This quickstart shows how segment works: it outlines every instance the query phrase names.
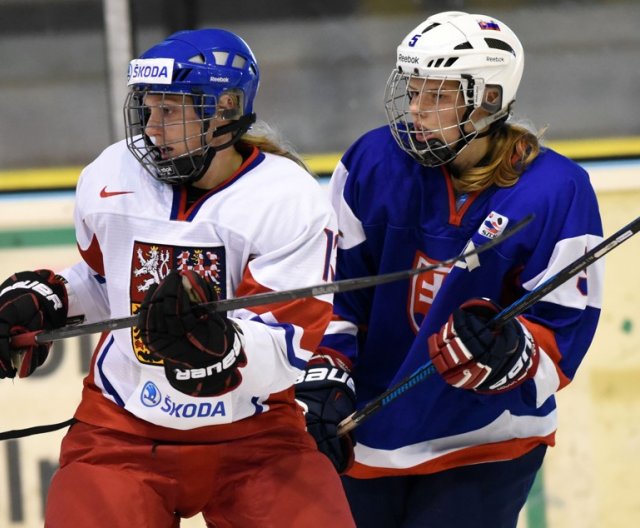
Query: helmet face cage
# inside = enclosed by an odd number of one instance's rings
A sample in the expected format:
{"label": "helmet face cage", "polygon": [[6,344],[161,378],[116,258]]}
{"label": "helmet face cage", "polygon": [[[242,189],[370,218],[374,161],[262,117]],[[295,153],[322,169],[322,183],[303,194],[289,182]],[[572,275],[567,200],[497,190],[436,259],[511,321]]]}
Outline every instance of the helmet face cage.
{"label": "helmet face cage", "polygon": [[422,77],[394,70],[388,80],[385,93],[385,110],[393,137],[401,148],[419,162],[427,166],[434,167],[450,162],[478,135],[479,131],[471,118],[474,107],[473,101],[477,98],[479,84],[466,79],[448,79],[444,77]]}
{"label": "helmet face cage", "polygon": [[[124,111],[126,142],[131,153],[154,178],[169,184],[191,183],[201,178],[209,167],[216,152],[232,145],[246,132],[254,121],[253,103],[259,84],[259,71],[252,51],[242,39],[229,31],[218,29],[205,29],[175,33],[159,44],[151,48],[130,63],[128,75],[131,90],[125,102]],[[228,135],[231,139],[223,143],[211,141],[216,137]],[[170,110],[166,118],[164,112]]]}
{"label": "helmet face cage", "polygon": [[[216,100],[211,97],[194,97],[183,93],[153,92],[146,90],[132,90],[128,95],[124,106],[125,112],[125,134],[128,147],[132,154],[151,175],[166,183],[177,184],[196,180],[200,173],[211,148],[209,143],[211,138],[212,121],[216,114]],[[160,116],[158,122],[153,122],[153,127],[159,131],[156,137],[163,138],[160,142],[151,138],[146,132],[152,110],[148,102],[148,95],[156,95],[153,105],[156,115]],[[176,116],[169,119],[163,109],[170,105],[174,108]],[[178,155],[171,155],[176,150]]]}

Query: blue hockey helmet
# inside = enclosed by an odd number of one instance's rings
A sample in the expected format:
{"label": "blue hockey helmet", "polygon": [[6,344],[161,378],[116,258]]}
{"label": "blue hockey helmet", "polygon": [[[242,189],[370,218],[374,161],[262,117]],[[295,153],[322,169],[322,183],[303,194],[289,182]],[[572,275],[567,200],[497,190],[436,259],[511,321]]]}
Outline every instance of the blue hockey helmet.
{"label": "blue hockey helmet", "polygon": [[[254,54],[244,40],[230,31],[219,29],[184,30],[175,33],[130,62],[128,72],[128,84],[131,89],[125,104],[125,129],[129,150],[154,177],[166,183],[189,183],[197,180],[206,172],[216,152],[233,144],[247,131],[256,118],[253,112],[253,104],[259,85],[259,70]],[[201,144],[197,152],[191,152],[174,159],[162,159],[156,145],[144,134],[149,111],[144,102],[145,95],[150,93],[182,96],[185,105],[191,104],[202,121]],[[208,144],[207,133],[214,117],[233,121],[215,130],[214,137],[230,133],[232,138],[228,143],[214,147]],[[218,107],[218,102],[223,94],[231,95],[236,102],[234,108],[222,111]]]}

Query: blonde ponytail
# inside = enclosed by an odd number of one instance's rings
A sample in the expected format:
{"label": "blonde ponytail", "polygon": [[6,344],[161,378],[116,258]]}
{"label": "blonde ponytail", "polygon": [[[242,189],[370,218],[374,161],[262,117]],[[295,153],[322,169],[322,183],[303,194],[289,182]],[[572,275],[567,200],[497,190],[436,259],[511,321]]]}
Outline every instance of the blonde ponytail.
{"label": "blonde ponytail", "polygon": [[489,139],[491,143],[490,151],[482,165],[473,167],[466,170],[453,179],[455,190],[461,193],[466,193],[483,190],[492,185],[500,187],[509,187],[514,185],[522,174],[538,155],[541,147],[539,136],[524,126],[512,123],[508,123],[496,131]]}
{"label": "blonde ponytail", "polygon": [[252,127],[240,140],[240,142],[252,146],[258,147],[261,151],[285,157],[295,162],[309,173],[315,176],[289,142],[283,138],[279,131],[263,121],[258,121]]}

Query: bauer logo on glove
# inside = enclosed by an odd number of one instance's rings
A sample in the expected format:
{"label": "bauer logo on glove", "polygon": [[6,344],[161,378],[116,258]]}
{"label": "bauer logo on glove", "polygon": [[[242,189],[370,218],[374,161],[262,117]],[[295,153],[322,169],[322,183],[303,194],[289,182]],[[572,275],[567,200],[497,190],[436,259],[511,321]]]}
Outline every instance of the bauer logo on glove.
{"label": "bauer logo on glove", "polygon": [[222,360],[205,367],[185,369],[174,368],[176,380],[181,381],[185,381],[193,379],[201,379],[211,376],[215,376],[231,369],[235,369],[238,360],[243,352],[240,340],[236,339],[233,342],[233,346],[226,354]]}
{"label": "bauer logo on glove", "polygon": [[341,368],[324,365],[319,366],[310,366],[304,371],[300,375],[296,381],[296,385],[305,381],[309,384],[313,382],[322,382],[326,381],[346,385],[351,391],[355,392],[355,386],[352,378],[349,373]]}
{"label": "bauer logo on glove", "polygon": [[63,279],[50,270],[37,270],[16,273],[0,285],[0,378],[27,377],[46,360],[52,343],[37,344],[17,350],[10,344],[11,336],[28,332],[36,332],[58,328],[64,325],[66,321],[68,308],[67,292]]}
{"label": "bauer logo on glove", "polygon": [[51,287],[44,283],[38,277],[38,280],[26,280],[18,281],[6,287],[0,291],[0,297],[13,290],[32,290],[40,295],[52,303],[52,308],[55,310],[60,310],[64,308],[64,305],[59,295],[55,293]]}
{"label": "bauer logo on glove", "polygon": [[180,272],[173,270],[158,285],[154,285],[147,293],[140,309],[138,324],[143,342],[155,359],[163,361],[167,380],[176,390],[192,396],[208,396],[221,395],[234,389],[242,382],[242,376],[239,369],[246,365],[247,361],[237,326],[222,313],[216,313],[207,303],[218,300],[218,295],[210,282],[191,270]]}
{"label": "bauer logo on glove", "polygon": [[307,430],[315,440],[319,450],[329,458],[338,472],[343,473],[349,469],[354,461],[354,448],[355,440],[351,434],[338,436],[339,423],[355,411],[356,405],[355,385],[350,373],[343,369],[328,363],[315,363],[313,359],[295,383],[296,402],[304,409]]}

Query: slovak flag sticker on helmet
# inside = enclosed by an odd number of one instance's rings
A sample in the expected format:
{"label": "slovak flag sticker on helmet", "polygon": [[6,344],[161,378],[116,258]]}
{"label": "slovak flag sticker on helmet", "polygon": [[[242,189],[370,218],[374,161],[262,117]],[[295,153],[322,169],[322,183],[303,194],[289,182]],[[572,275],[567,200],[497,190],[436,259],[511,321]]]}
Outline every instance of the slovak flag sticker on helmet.
{"label": "slovak flag sticker on helmet", "polygon": [[486,30],[493,30],[500,31],[500,27],[499,26],[495,21],[491,20],[479,20],[478,23],[481,29]]}
{"label": "slovak flag sticker on helmet", "polygon": [[157,84],[170,85],[172,82],[174,59],[170,58],[151,58],[147,59],[135,59],[130,62],[128,69],[128,86],[141,83],[148,84]]}
{"label": "slovak flag sticker on helmet", "polygon": [[508,218],[493,211],[492,211],[482,223],[478,231],[479,234],[490,239],[494,239],[502,233],[507,226],[509,222]]}

